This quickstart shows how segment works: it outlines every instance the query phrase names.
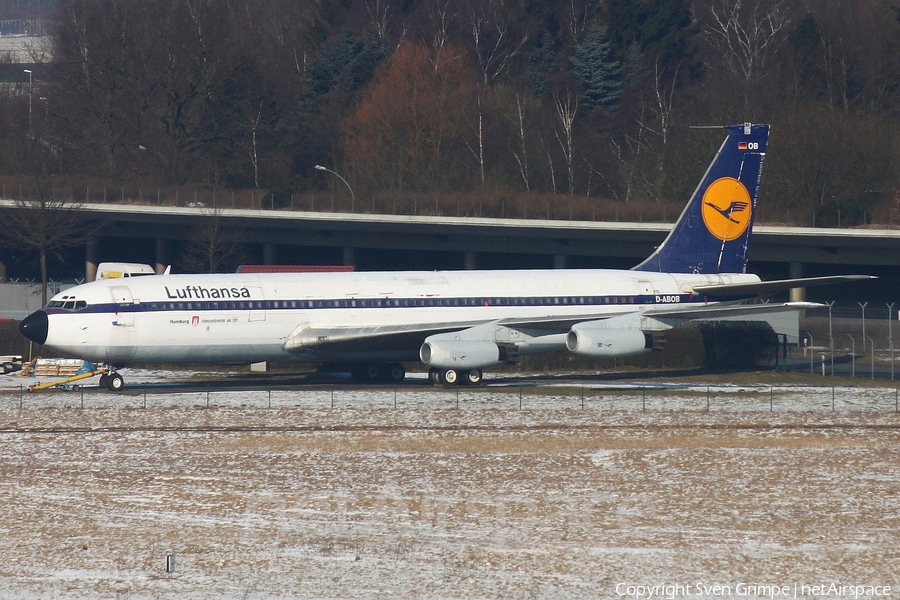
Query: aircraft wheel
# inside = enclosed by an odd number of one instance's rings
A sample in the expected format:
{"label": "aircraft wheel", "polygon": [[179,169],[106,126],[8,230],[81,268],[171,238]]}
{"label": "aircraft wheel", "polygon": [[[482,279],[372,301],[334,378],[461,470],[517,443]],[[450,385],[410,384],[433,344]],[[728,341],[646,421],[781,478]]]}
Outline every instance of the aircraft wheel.
{"label": "aircraft wheel", "polygon": [[99,380],[99,384],[98,384],[100,388],[107,388],[108,386],[108,374],[105,373],[100,376]]}
{"label": "aircraft wheel", "polygon": [[389,381],[396,383],[402,382],[405,377],[405,369],[400,363],[395,363],[388,366],[387,372]]}
{"label": "aircraft wheel", "polygon": [[120,374],[116,373],[110,373],[106,383],[107,387],[110,391],[121,391],[124,387],[124,380]]}
{"label": "aircraft wheel", "polygon": [[441,382],[440,370],[436,368],[430,368],[429,371],[429,379],[432,384],[440,384]]}
{"label": "aircraft wheel", "polygon": [[482,383],[483,379],[483,372],[479,369],[473,369],[466,372],[464,382],[470,385],[478,385]]}
{"label": "aircraft wheel", "polygon": [[459,380],[459,376],[458,372],[454,369],[446,369],[441,372],[441,381],[449,385],[456,385]]}
{"label": "aircraft wheel", "polygon": [[366,365],[365,370],[365,380],[368,382],[375,382],[381,380],[383,372],[383,367],[379,364],[374,363]]}

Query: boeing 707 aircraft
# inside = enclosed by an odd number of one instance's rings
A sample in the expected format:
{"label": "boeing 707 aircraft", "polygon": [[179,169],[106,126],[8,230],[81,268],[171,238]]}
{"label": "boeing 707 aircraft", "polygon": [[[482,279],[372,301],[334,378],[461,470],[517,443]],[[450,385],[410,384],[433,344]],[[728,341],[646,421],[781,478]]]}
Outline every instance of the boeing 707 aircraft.
{"label": "boeing 707 aircraft", "polygon": [[117,368],[142,363],[250,363],[264,361],[295,361],[347,365],[360,380],[401,381],[405,375],[404,362],[422,361],[436,384],[481,383],[484,368],[528,354],[562,350],[595,357],[623,357],[653,350],[662,332],[686,320],[718,318],[813,306],[809,304],[740,304],[760,293],[864,277],[856,276],[814,278],[764,282],[745,271],[769,126],[745,123],[725,127],[727,136],[669,235],[651,256],[631,270],[569,270],[211,274],[170,274],[115,280],[100,280],[68,289],[22,321],[18,329],[26,338],[62,354],[111,365],[100,383],[114,391],[125,383]]}

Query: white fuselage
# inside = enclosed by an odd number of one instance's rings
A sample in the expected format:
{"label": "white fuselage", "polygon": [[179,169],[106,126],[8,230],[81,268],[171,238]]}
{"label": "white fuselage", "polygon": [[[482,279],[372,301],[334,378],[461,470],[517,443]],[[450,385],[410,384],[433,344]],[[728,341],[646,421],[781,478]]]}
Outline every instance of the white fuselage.
{"label": "white fuselage", "polygon": [[314,344],[308,348],[284,347],[297,330],[360,330],[375,334],[376,343],[348,353],[347,358],[358,360],[368,357],[415,360],[418,344],[401,349],[377,347],[378,328],[416,327],[420,325],[451,331],[497,320],[571,318],[600,319],[657,306],[676,304],[705,306],[705,299],[690,294],[694,285],[760,281],[755,275],[687,275],[610,270],[528,270],[524,271],[498,271],[164,275],[93,282],[69,289],[53,298],[47,308],[49,328],[45,345],[65,355],[118,364],[158,362],[252,362],[268,360],[320,360],[342,358],[317,352]]}

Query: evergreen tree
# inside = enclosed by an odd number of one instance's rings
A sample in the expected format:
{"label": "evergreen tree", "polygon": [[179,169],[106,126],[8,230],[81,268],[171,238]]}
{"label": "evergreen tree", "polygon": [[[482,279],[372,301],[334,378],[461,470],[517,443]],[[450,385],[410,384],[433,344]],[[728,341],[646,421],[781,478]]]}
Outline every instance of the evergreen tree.
{"label": "evergreen tree", "polygon": [[657,64],[664,74],[671,77],[677,71],[681,77],[695,83],[703,77],[703,63],[698,54],[696,42],[699,27],[692,21],[691,0],[608,0],[605,4],[605,22],[610,24],[609,38],[614,48],[623,57],[631,45],[637,43],[648,64]]}
{"label": "evergreen tree", "polygon": [[526,77],[531,87],[531,92],[537,97],[543,99],[549,97],[551,78],[556,68],[557,58],[559,52],[556,38],[547,32],[544,32],[540,39],[539,43],[528,52],[527,59]]}
{"label": "evergreen tree", "polygon": [[605,25],[591,28],[576,48],[575,53],[570,59],[573,66],[572,70],[578,79],[580,86],[582,105],[590,109],[611,108],[615,106],[621,93],[621,80],[622,68],[621,61],[615,60]]}

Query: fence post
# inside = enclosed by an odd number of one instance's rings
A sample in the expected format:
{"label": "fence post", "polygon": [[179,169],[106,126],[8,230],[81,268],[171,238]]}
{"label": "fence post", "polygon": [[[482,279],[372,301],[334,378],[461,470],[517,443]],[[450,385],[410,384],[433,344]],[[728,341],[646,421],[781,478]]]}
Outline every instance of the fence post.
{"label": "fence post", "polygon": [[581,409],[584,410],[585,405],[584,390],[584,386],[582,386],[581,389]]}
{"label": "fence post", "polygon": [[331,408],[334,409],[334,385],[332,385],[331,394]]}
{"label": "fence post", "polygon": [[710,388],[711,387],[707,386],[707,411],[711,410],[710,409]]}
{"label": "fence post", "polygon": [[642,411],[646,411],[646,390],[643,386],[641,389],[642,393]]}
{"label": "fence post", "polygon": [[522,410],[522,401],[523,403],[522,394],[522,385],[520,385],[519,388],[519,410]]}
{"label": "fence post", "polygon": [[770,412],[773,412],[773,398],[774,392],[773,394],[773,389],[770,385]]}
{"label": "fence post", "polygon": [[268,408],[271,409],[271,397],[272,393],[270,388],[268,391]]}
{"label": "fence post", "polygon": [[835,410],[835,388],[833,385],[832,390],[832,412],[836,411]]}

